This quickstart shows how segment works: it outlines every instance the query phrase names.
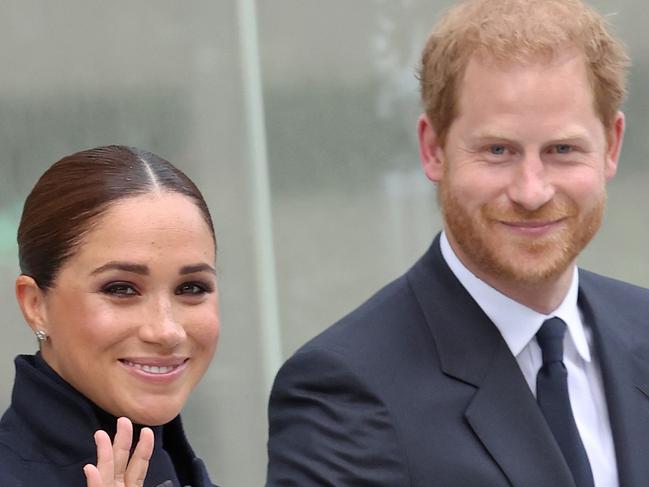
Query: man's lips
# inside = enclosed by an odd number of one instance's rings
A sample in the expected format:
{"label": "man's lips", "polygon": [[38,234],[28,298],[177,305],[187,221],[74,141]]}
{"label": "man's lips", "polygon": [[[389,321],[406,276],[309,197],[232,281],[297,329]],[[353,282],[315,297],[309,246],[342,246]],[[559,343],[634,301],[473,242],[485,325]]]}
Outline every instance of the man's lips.
{"label": "man's lips", "polygon": [[567,217],[561,217],[561,218],[545,220],[511,220],[499,220],[499,223],[515,233],[525,236],[534,237],[540,237],[556,230],[563,224]]}
{"label": "man's lips", "polygon": [[167,358],[155,357],[130,357],[119,359],[119,361],[125,366],[148,374],[161,375],[173,373],[183,367],[189,359],[188,357],[171,357]]}
{"label": "man's lips", "polygon": [[513,221],[499,220],[503,224],[511,227],[524,228],[529,228],[531,229],[548,227],[559,224],[565,220],[565,217],[549,220],[533,220]]}

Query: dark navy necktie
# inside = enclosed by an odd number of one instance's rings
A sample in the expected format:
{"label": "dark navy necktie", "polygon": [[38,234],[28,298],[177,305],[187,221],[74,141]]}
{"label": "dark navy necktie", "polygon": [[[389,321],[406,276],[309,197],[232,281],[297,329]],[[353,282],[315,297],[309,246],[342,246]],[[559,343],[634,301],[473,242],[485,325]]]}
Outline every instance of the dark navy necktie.
{"label": "dark navy necktie", "polygon": [[567,385],[567,371],[563,361],[563,340],[567,326],[560,318],[554,317],[545,321],[536,335],[537,341],[542,351],[543,363],[537,375],[537,401],[571,471],[577,487],[594,487],[594,482],[588,458],[573,417]]}

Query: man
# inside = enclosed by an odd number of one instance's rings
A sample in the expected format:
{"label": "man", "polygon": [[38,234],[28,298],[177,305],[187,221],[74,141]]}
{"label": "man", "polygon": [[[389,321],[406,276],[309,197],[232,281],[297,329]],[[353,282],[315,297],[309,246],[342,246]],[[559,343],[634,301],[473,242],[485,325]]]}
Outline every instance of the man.
{"label": "man", "polygon": [[420,75],[424,113],[418,123],[420,153],[425,175],[436,184],[445,227],[428,251],[409,271],[300,350],[280,369],[271,395],[268,486],[505,487],[628,487],[649,485],[649,291],[577,269],[574,261],[601,225],[606,196],[606,182],[615,175],[624,131],[624,116],[619,110],[623,95],[627,58],[619,43],[606,32],[601,17],[577,0],[476,0],[459,4],[438,23],[424,50]]}

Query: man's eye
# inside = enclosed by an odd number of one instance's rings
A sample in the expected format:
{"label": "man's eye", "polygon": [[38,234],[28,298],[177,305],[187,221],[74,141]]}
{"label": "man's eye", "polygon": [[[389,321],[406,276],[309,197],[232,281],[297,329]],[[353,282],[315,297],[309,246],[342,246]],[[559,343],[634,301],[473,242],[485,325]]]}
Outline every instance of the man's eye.
{"label": "man's eye", "polygon": [[505,154],[507,149],[504,145],[493,145],[489,146],[489,152],[494,155],[501,155]]}
{"label": "man's eye", "polygon": [[202,285],[198,283],[185,283],[181,285],[175,290],[177,295],[185,294],[190,295],[200,295],[209,292],[209,289]]}
{"label": "man's eye", "polygon": [[573,148],[574,147],[568,144],[557,144],[555,147],[555,152],[561,154],[566,154],[572,152]]}
{"label": "man's eye", "polygon": [[107,294],[121,297],[134,296],[138,294],[132,285],[125,283],[112,283],[105,286],[101,291]]}

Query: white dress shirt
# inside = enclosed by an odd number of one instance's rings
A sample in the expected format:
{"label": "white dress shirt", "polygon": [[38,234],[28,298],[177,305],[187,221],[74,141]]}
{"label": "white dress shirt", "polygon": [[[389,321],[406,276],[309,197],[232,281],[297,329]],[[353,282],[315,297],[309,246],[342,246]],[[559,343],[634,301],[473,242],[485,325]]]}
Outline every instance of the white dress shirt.
{"label": "white dress shirt", "polygon": [[536,376],[542,364],[541,350],[534,337],[545,320],[554,316],[561,318],[568,326],[564,341],[564,361],[568,374],[568,388],[574,418],[589,459],[596,487],[619,487],[614,446],[599,364],[593,352],[591,331],[584,325],[577,303],[578,283],[578,271],[575,267],[570,288],[562,303],[550,314],[544,315],[513,300],[478,278],[466,268],[455,254],[443,232],[440,239],[442,255],[456,277],[499,330],[508,347],[516,359],[532,392],[536,397]]}

